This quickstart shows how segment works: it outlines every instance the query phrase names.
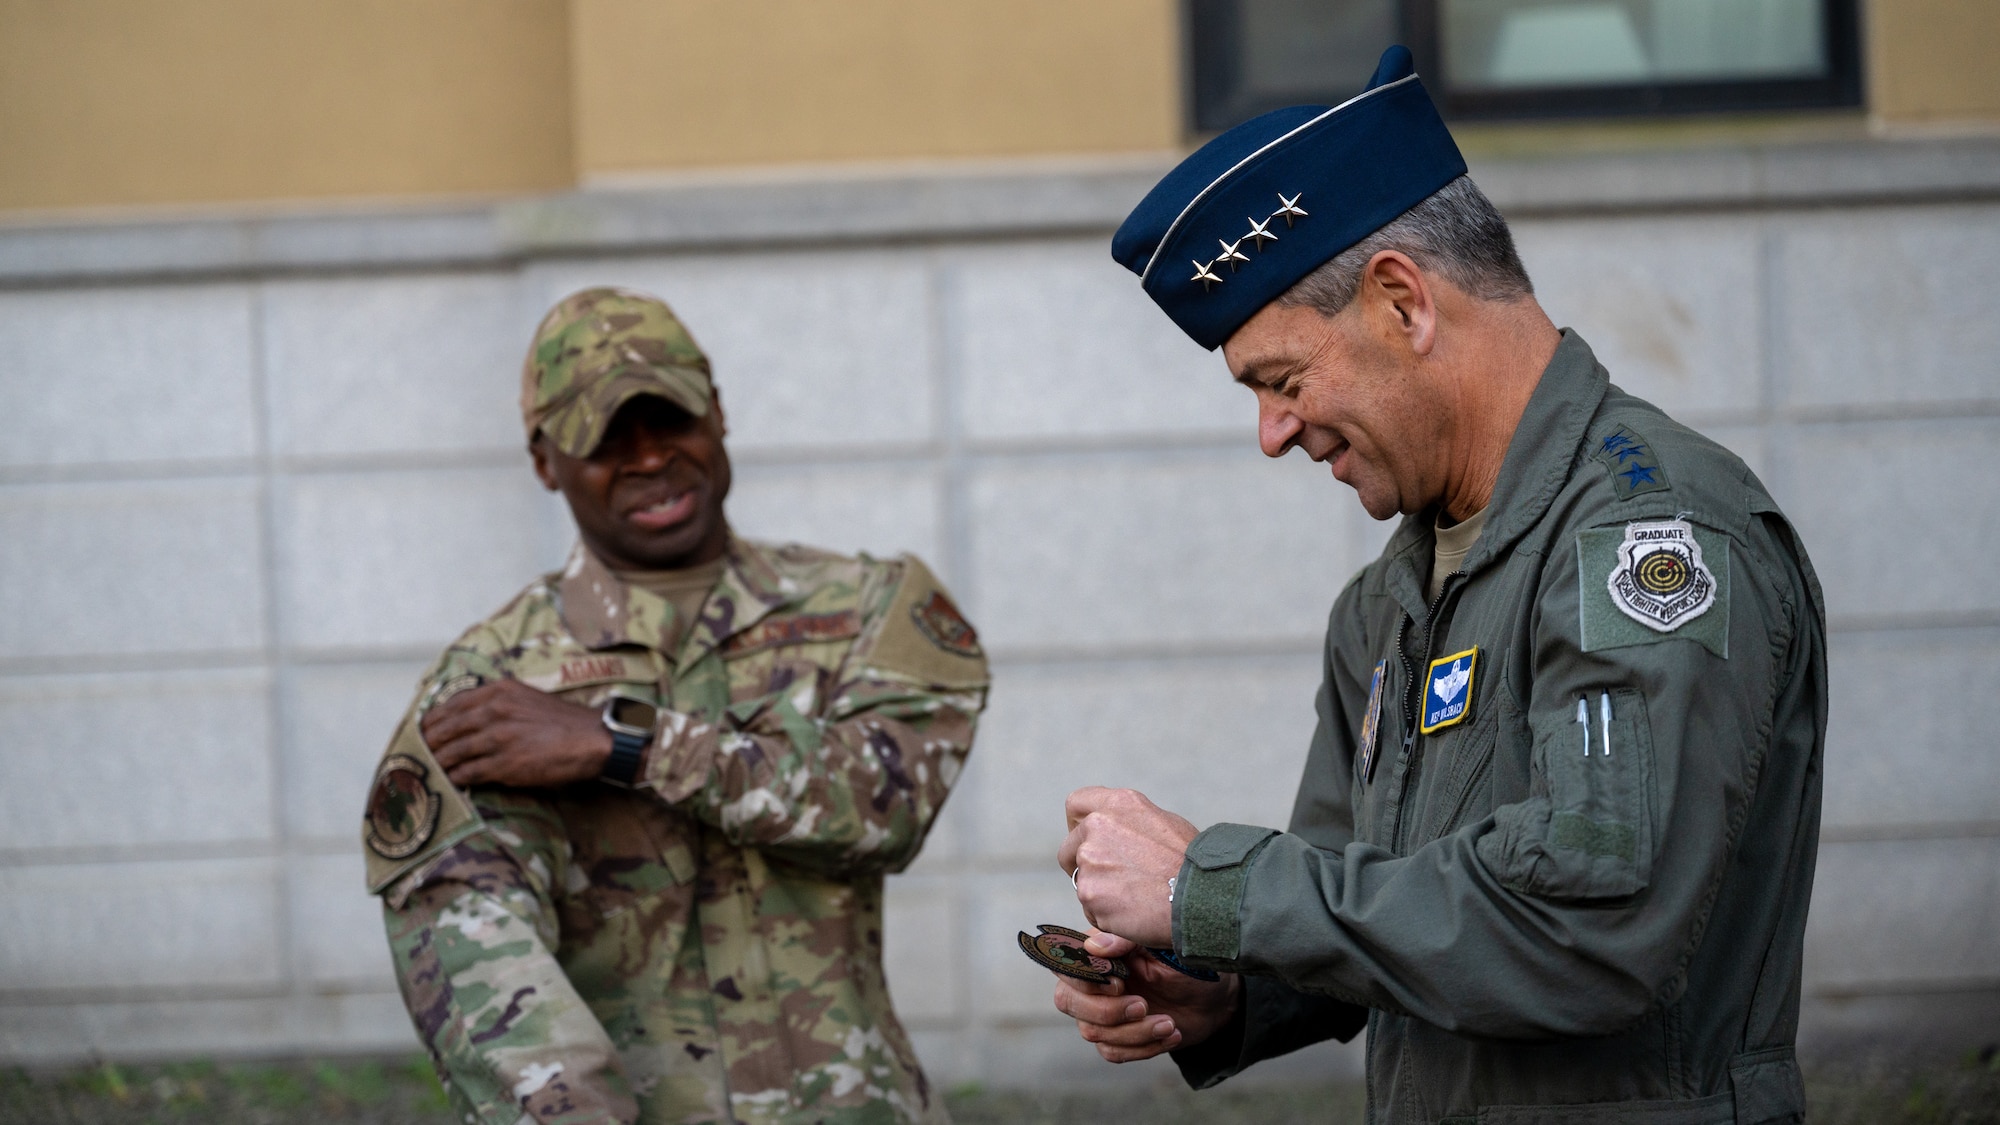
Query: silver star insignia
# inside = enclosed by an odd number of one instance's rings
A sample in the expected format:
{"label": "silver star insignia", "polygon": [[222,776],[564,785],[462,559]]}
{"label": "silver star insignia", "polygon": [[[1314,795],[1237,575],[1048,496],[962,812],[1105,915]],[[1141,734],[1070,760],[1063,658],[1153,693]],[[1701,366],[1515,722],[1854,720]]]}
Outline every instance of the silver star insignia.
{"label": "silver star insignia", "polygon": [[1278,241],[1278,236],[1269,232],[1267,228],[1271,218],[1261,223],[1253,219],[1248,220],[1252,229],[1243,238],[1253,240],[1256,248],[1261,251],[1264,243]]}
{"label": "silver star insignia", "polygon": [[1222,249],[1217,261],[1229,264],[1233,274],[1237,268],[1237,263],[1250,261],[1248,256],[1240,252],[1240,239],[1236,242],[1229,242],[1217,239]]}
{"label": "silver star insignia", "polygon": [[1205,264],[1198,261],[1193,261],[1197,273],[1189,280],[1201,282],[1206,293],[1215,284],[1220,284],[1224,280],[1212,272],[1213,261]]}
{"label": "silver star insignia", "polygon": [[1308,213],[1296,206],[1303,193],[1296,194],[1288,199],[1280,192],[1281,208],[1273,213],[1270,218],[1284,217],[1287,223],[1288,229],[1292,226],[1295,218],[1300,217],[1307,217]]}

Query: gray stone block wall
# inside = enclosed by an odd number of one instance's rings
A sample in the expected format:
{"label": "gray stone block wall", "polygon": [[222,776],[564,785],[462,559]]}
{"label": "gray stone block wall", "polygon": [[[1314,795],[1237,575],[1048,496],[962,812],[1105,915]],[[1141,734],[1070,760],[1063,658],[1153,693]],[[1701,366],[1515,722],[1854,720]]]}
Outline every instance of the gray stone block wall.
{"label": "gray stone block wall", "polygon": [[[1157,169],[1107,168],[611,193],[480,209],[0,230],[0,506],[0,1057],[21,1060],[412,1048],[371,900],[361,892],[355,828],[371,765],[435,649],[564,553],[568,516],[529,474],[514,409],[520,352],[545,305],[582,284],[632,284],[667,296],[714,357],[738,468],[731,518],[748,535],[927,557],[946,577],[994,652],[996,688],[973,761],[915,867],[890,881],[888,949],[897,1002],[938,1078],[1006,1084],[1161,1080],[1163,1064],[1107,1069],[1049,1007],[1050,981],[1014,950],[1014,930],[1078,916],[1055,862],[1064,794],[1082,783],[1132,784],[1193,819],[1283,823],[1311,727],[1318,637],[1333,593],[1388,535],[1318,466],[1256,453],[1253,404],[1212,357],[1180,337],[1105,253],[1105,237]],[[1551,313],[1586,334],[1618,380],[1738,449],[1800,525],[1826,587],[1834,631],[1825,831],[1808,948],[1805,1041],[1822,1050],[2000,1027],[2000,768],[1986,746],[2000,712],[2000,556],[1990,458],[2000,445],[2000,144],[1962,142],[1690,154],[1672,164],[1613,156],[1482,166]],[[1357,1071],[1356,1048],[1326,1046],[1252,1072],[1261,1080]]]}

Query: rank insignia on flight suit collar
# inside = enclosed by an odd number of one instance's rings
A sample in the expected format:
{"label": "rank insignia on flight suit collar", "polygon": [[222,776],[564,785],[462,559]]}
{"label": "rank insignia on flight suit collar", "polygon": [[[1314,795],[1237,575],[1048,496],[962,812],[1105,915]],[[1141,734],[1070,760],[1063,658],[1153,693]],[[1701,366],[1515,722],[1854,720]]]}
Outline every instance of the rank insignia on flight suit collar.
{"label": "rank insignia on flight suit collar", "polygon": [[1388,661],[1384,659],[1377,662],[1373,670],[1369,693],[1359,738],[1359,754],[1356,772],[1364,786],[1370,782],[1379,738],[1382,699]]}
{"label": "rank insignia on flight suit collar", "polygon": [[1628,427],[1620,425],[1610,433],[1589,444],[1590,456],[1604,465],[1610,473],[1614,489],[1620,500],[1628,500],[1636,496],[1670,488],[1665,471],[1642,437]]}
{"label": "rank insignia on flight suit collar", "polygon": [[1469,716],[1479,649],[1475,647],[1433,660],[1428,666],[1422,703],[1420,733],[1427,735],[1462,722]]}

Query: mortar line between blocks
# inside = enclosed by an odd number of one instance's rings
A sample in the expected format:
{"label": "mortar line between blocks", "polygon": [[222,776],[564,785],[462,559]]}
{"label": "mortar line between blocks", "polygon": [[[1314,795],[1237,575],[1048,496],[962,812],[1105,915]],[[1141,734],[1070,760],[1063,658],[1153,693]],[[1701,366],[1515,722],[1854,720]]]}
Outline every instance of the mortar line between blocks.
{"label": "mortar line between blocks", "polygon": [[[969,505],[969,462],[965,435],[957,318],[952,313],[956,276],[953,264],[945,254],[933,249],[926,253],[926,308],[937,436],[941,450],[941,464],[939,563],[958,601],[973,608],[976,619],[979,600],[973,560]],[[953,1004],[958,1013],[959,1050],[972,1040],[975,1052],[984,1053],[985,1037],[972,989],[964,985],[970,974],[970,918],[963,884],[951,885],[946,941],[960,967]],[[980,837],[976,801],[959,792],[951,842],[960,863],[972,857]],[[958,1058],[946,1065],[963,1073],[967,1059]],[[960,787],[974,780],[970,771],[961,771]]]}
{"label": "mortar line between blocks", "polygon": [[273,448],[274,417],[267,326],[267,286],[260,282],[251,288],[250,337],[255,453],[259,486],[260,592],[266,606],[262,662],[268,673],[265,743],[270,767],[270,808],[277,855],[273,929],[279,985],[290,999],[284,1019],[284,1039],[297,1039],[295,1011],[305,985],[298,971],[292,911],[295,861],[286,797],[289,787],[283,731],[288,663],[285,651],[286,624],[279,578],[278,459]]}

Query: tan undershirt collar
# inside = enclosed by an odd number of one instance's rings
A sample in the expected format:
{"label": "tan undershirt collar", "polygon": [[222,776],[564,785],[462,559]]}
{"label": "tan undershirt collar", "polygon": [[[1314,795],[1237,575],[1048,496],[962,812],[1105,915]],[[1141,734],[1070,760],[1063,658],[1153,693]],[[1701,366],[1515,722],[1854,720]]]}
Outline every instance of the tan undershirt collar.
{"label": "tan undershirt collar", "polygon": [[662,638],[662,651],[671,654],[676,651],[699,613],[701,606],[722,575],[727,558],[718,558],[710,562],[682,569],[654,571],[612,571],[620,581],[645,590],[666,600],[675,609],[671,636]]}
{"label": "tan undershirt collar", "polygon": [[1483,528],[1488,509],[1483,508],[1457,523],[1447,526],[1435,526],[1435,548],[1430,580],[1427,587],[1427,600],[1435,601],[1447,576],[1458,570],[1476,542]]}

